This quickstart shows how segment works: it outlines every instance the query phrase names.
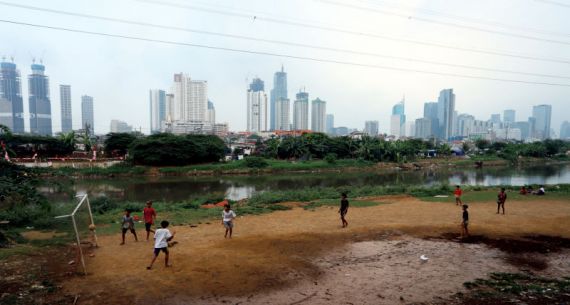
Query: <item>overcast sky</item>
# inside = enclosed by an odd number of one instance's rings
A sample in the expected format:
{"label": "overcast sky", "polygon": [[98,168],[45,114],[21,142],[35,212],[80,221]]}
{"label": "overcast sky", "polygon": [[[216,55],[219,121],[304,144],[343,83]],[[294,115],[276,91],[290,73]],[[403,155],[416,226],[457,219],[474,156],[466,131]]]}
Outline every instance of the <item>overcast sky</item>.
{"label": "overcast sky", "polygon": [[[0,56],[14,57],[23,78],[24,108],[28,112],[27,77],[33,57],[43,59],[50,82],[54,132],[61,131],[59,84],[71,84],[74,129],[81,127],[80,96],[86,94],[95,97],[95,132],[109,132],[111,118],[123,120],[144,132],[149,133],[149,89],[170,89],[173,73],[184,72],[195,78],[209,82],[209,98],[215,103],[217,122],[228,122],[231,130],[244,130],[246,126],[246,82],[256,76],[264,80],[267,93],[271,89],[273,74],[283,64],[288,75],[290,98],[304,86],[311,100],[317,97],[327,101],[327,112],[335,115],[335,125],[363,129],[365,120],[379,120],[381,131],[388,132],[391,107],[405,95],[407,121],[423,116],[423,103],[436,100],[441,89],[453,88],[456,94],[456,110],[487,120],[493,112],[502,114],[504,109],[516,109],[516,120],[526,120],[531,114],[533,105],[552,104],[552,127],[558,134],[562,121],[570,119],[570,2],[541,0],[400,0],[235,0],[156,0],[162,4],[133,0],[49,0],[0,0],[0,19],[81,30],[162,40],[380,66],[481,77],[568,85],[556,86],[474,79],[305,60],[89,35],[0,22]],[[566,78],[534,76],[406,61],[398,59],[215,36],[161,28],[132,25],[6,6],[11,3],[162,25],[347,50],[460,65],[552,75]],[[463,51],[378,38],[373,35],[541,58],[555,61],[541,61]],[[360,36],[316,29],[315,25],[328,28],[372,34]],[[186,9],[179,4],[210,9],[210,11]],[[363,7],[369,10],[353,9],[345,4]],[[26,131],[30,124],[26,118]],[[479,31],[464,26],[486,30]],[[538,39],[518,37],[531,36]]]}

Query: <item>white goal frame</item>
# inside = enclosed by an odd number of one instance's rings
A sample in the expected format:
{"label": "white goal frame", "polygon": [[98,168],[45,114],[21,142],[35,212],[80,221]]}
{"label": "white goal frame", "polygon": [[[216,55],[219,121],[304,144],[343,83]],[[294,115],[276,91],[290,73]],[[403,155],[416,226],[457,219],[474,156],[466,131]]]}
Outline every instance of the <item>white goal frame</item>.
{"label": "white goal frame", "polygon": [[90,223],[94,227],[89,229],[93,232],[94,241],[95,243],[95,247],[98,247],[98,241],[96,233],[95,226],[90,204],[87,193],[83,195],[77,195],[76,198],[80,198],[79,202],[71,214],[58,216],[54,217],[57,219],[66,218],[70,217],[72,220],[73,228],[74,228],[77,245],[82,267],[84,275],[88,274],[87,273],[83,251],[81,247],[81,240],[79,232],[77,227],[77,223],[75,217],[75,215],[79,209],[83,204],[86,204],[89,212]]}

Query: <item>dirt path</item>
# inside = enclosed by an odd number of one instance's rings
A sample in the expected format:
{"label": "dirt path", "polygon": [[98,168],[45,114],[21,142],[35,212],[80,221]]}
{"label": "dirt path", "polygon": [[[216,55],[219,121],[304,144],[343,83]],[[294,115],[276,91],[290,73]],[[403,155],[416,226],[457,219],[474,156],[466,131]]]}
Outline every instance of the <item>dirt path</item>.
{"label": "dirt path", "polygon": [[[522,268],[531,268],[535,258],[528,258],[529,266],[520,266],[512,262],[508,253],[482,244],[466,244],[441,240],[426,240],[421,238],[458,232],[461,215],[460,208],[450,204],[422,202],[414,198],[403,196],[373,198],[387,204],[364,208],[351,208],[348,215],[349,229],[341,229],[336,207],[323,207],[311,212],[300,208],[258,216],[238,217],[233,240],[223,240],[223,227],[217,221],[194,228],[176,226],[178,245],[171,249],[173,268],[164,268],[160,263],[151,271],[144,269],[151,257],[152,242],[128,240],[126,245],[120,246],[120,235],[100,237],[101,246],[88,261],[89,276],[74,278],[64,284],[64,291],[71,295],[81,295],[78,304],[220,304],[348,304],[388,304],[426,301],[451,294],[461,289],[462,283],[480,277],[492,271],[516,271]],[[566,201],[508,202],[508,215],[495,215],[495,203],[474,203],[470,205],[471,232],[487,238],[506,237],[511,238],[537,234],[570,238],[570,204]],[[545,268],[537,267],[535,271],[554,275],[569,274],[568,249],[547,256],[541,255]],[[421,263],[419,257],[422,253],[431,258],[427,263]],[[141,237],[144,229],[138,225],[138,232]]]}

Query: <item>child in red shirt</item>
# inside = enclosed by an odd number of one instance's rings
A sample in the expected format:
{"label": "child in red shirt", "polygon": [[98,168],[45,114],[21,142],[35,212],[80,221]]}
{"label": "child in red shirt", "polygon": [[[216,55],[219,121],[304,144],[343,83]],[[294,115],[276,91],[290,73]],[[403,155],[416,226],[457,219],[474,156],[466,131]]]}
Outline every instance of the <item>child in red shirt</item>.
{"label": "child in red shirt", "polygon": [[155,232],[151,228],[153,224],[156,219],[156,212],[154,208],[152,208],[152,201],[146,201],[146,206],[143,210],[143,215],[145,224],[146,234],[147,232],[146,239],[148,242],[149,238],[150,232]]}
{"label": "child in red shirt", "polygon": [[461,206],[463,205],[461,198],[462,194],[462,191],[459,185],[457,185],[455,190],[454,193],[456,205]]}

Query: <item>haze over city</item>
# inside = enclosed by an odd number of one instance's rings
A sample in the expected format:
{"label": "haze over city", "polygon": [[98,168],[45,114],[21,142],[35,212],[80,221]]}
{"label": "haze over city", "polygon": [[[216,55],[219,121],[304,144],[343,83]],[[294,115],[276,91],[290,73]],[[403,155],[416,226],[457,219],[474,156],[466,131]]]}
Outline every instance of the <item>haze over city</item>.
{"label": "haze over city", "polygon": [[[36,9],[10,6],[16,2],[1,2],[3,20],[156,40],[185,43],[368,65],[358,66],[257,54],[252,54],[62,31],[3,22],[0,31],[5,42],[0,47],[0,56],[13,57],[21,73],[24,113],[28,113],[28,85],[26,80],[33,60],[43,61],[49,79],[54,134],[61,130],[59,84],[71,85],[74,130],[81,127],[81,95],[94,97],[95,133],[107,133],[111,119],[122,120],[145,133],[150,133],[149,89],[170,89],[174,73],[186,73],[192,78],[208,81],[208,97],[216,106],[216,122],[227,122],[231,131],[246,130],[246,90],[254,77],[264,80],[267,94],[272,89],[273,73],[284,67],[288,75],[288,94],[292,101],[300,88],[305,88],[311,101],[318,97],[327,102],[327,114],[335,114],[335,125],[363,129],[365,120],[378,120],[381,133],[389,133],[392,108],[405,94],[407,119],[422,118],[424,102],[437,101],[441,89],[453,88],[456,96],[455,107],[459,114],[468,112],[480,120],[488,120],[493,113],[502,113],[506,109],[516,109],[517,120],[525,120],[532,115],[532,105],[552,104],[552,128],[558,133],[562,122],[569,119],[564,110],[570,97],[569,36],[563,29],[570,28],[569,8],[546,1],[409,1],[404,3],[393,1],[260,1],[76,1],[72,3],[65,1],[21,1],[17,4],[32,6]],[[107,21],[73,15],[58,14],[37,8],[47,9],[141,22],[284,42],[279,44]],[[374,56],[294,46],[300,44],[442,63],[556,76],[548,77],[479,70]],[[465,51],[429,45],[382,39],[376,36],[396,37],[401,40],[428,42],[469,49]],[[374,68],[373,65],[457,75],[439,75]],[[468,76],[530,82],[522,83],[460,77]],[[485,54],[473,50],[495,51],[509,56]],[[373,35],[351,35],[340,31],[372,33]],[[541,58],[534,61],[514,56]],[[315,28],[336,28],[335,32]],[[26,131],[30,121],[25,117]]]}

